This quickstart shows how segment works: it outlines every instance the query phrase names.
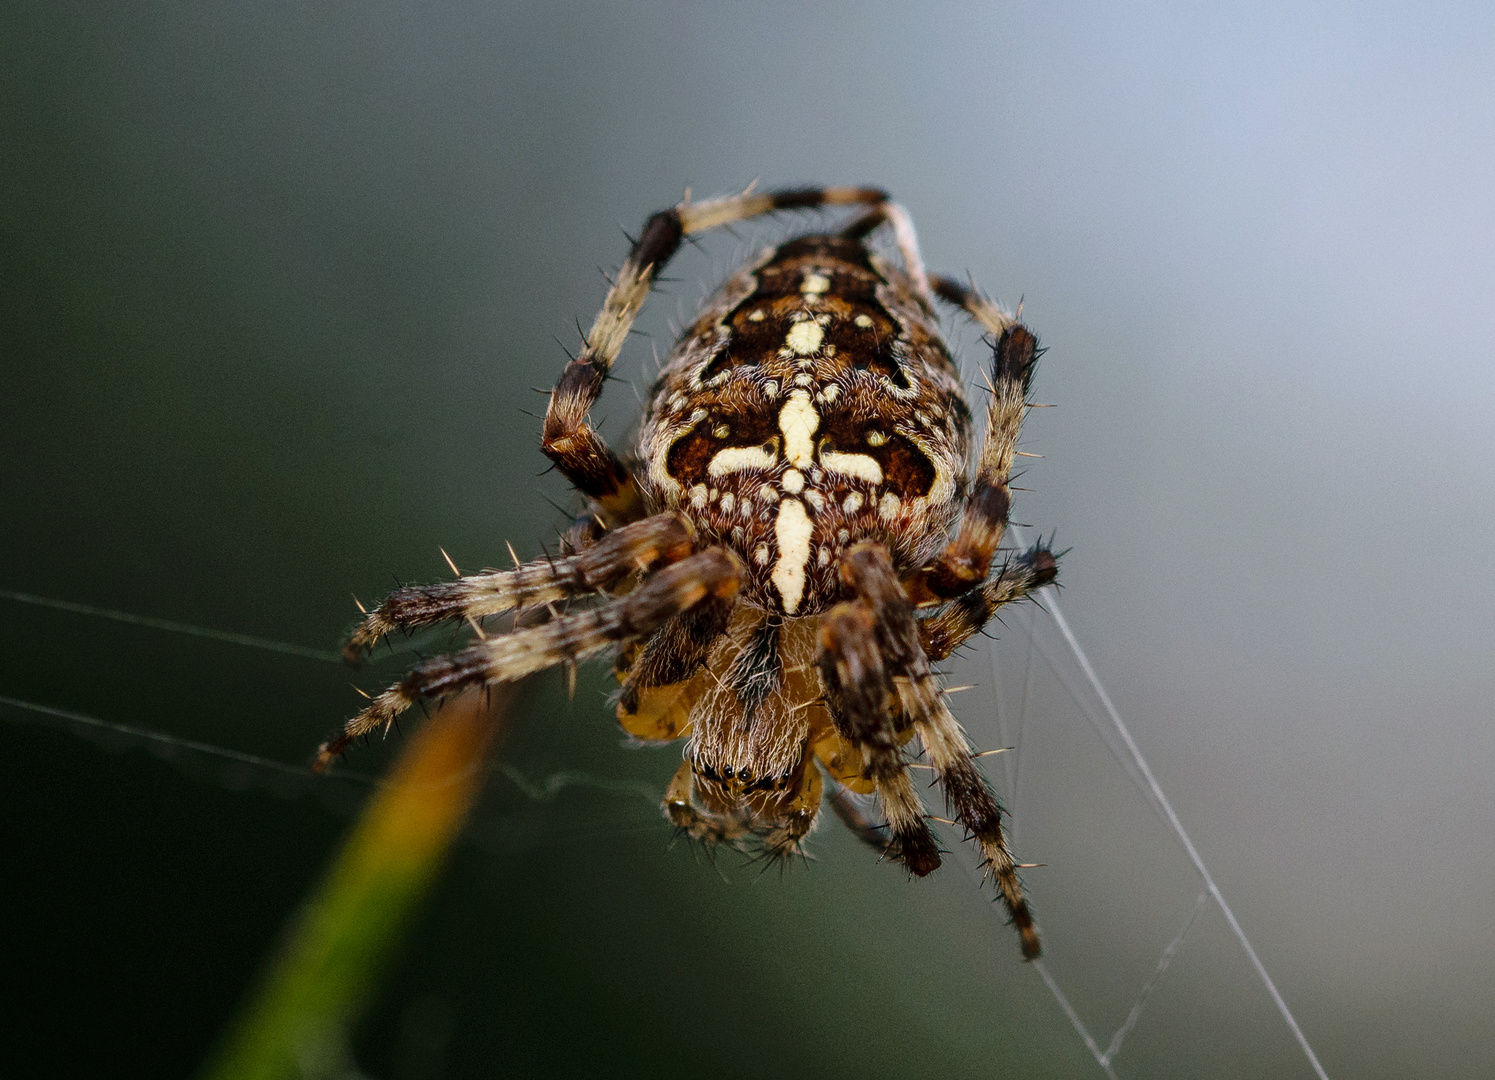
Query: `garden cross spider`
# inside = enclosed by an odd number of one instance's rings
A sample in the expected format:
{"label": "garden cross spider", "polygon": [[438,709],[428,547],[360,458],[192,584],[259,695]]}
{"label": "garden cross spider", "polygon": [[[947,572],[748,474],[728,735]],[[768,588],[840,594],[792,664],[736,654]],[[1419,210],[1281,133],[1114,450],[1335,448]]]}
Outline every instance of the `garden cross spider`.
{"label": "garden cross spider", "polygon": [[[358,736],[385,728],[414,703],[615,651],[621,727],[640,741],[690,740],[662,804],[667,819],[697,841],[757,846],[768,857],[800,852],[827,788],[834,808],[858,834],[919,877],[939,867],[941,854],[910,772],[906,749],[916,734],[955,820],[975,838],[1030,960],[1040,944],[1001,825],[1001,812],[931,668],[983,627],[998,608],[1056,580],[1056,558],[1042,543],[991,568],[1007,525],[1012,460],[1037,350],[1033,334],[973,288],[924,271],[909,216],[881,190],[816,188],[741,195],[678,205],[650,217],[610,289],[580,355],[569,363],[549,399],[542,450],[589,502],[555,557],[429,586],[400,588],[367,615],[345,648],[353,661],[387,633],[589,596],[599,602],[423,662],[376,698],[318,753],[323,769]],[[774,211],[834,205],[863,207],[840,231],[800,236],[765,251],[733,275],[706,304],[669,356],[651,395],[634,456],[627,462],[606,445],[587,417],[658,273],[687,236]],[[956,368],[937,330],[935,296],[962,309],[988,334],[993,353],[986,431],[973,479],[965,470],[971,419]],[[900,258],[883,257],[869,239],[888,225]],[[885,825],[863,811],[851,793],[876,794]]]}

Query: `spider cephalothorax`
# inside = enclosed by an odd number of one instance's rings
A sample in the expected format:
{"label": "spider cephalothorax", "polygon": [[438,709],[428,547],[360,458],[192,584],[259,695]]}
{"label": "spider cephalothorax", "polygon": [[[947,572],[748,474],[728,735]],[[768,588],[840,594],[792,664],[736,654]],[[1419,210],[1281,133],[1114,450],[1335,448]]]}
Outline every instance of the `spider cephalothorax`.
{"label": "spider cephalothorax", "polygon": [[[348,644],[350,659],[391,631],[591,596],[601,602],[424,662],[351,721],[320,753],[324,765],[359,735],[387,725],[414,702],[612,651],[622,687],[617,714],[625,731],[646,742],[689,737],[685,759],[666,791],[664,813],[679,829],[704,842],[756,843],[770,856],[800,851],[828,787],[836,812],[865,838],[920,876],[939,866],[941,854],[909,772],[909,746],[916,736],[958,822],[978,843],[1031,959],[1039,942],[1001,828],[1001,812],[930,667],[982,628],[997,608],[1055,580],[1056,560],[1042,545],[993,565],[1007,522],[1011,464],[1037,349],[1028,329],[969,287],[924,272],[908,216],[879,190],[828,187],[682,203],[650,218],[611,289],[580,356],[568,366],[550,399],[542,448],[589,502],[556,558],[393,593],[365,619]],[[865,210],[837,232],[798,237],[768,250],[732,276],[707,303],[671,353],[654,388],[634,456],[625,463],[590,426],[587,415],[658,272],[687,235],[781,208],[858,204]],[[936,296],[962,309],[989,334],[993,353],[985,437],[972,477],[967,469],[971,414],[934,316]],[[868,241],[884,225],[892,230],[899,258],[883,257]],[[877,796],[886,824],[867,816],[851,793]]]}

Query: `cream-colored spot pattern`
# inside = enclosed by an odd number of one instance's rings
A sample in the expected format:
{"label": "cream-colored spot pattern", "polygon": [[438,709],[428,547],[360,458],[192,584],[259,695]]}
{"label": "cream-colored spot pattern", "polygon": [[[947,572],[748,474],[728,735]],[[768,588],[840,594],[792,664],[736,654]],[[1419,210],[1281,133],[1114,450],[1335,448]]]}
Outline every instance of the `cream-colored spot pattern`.
{"label": "cream-colored spot pattern", "polygon": [[826,470],[843,475],[850,476],[875,484],[880,484],[884,478],[879,463],[869,455],[832,452],[823,452],[820,457],[820,462]]}
{"label": "cream-colored spot pattern", "polygon": [[776,463],[775,454],[761,446],[749,446],[747,447],[731,447],[720,450],[712,457],[707,470],[710,477],[718,477],[741,471],[755,469],[772,469]]}
{"label": "cream-colored spot pattern", "polygon": [[818,351],[824,339],[824,329],[811,318],[794,324],[789,331],[785,340],[786,347],[794,353],[800,355],[809,355]]}

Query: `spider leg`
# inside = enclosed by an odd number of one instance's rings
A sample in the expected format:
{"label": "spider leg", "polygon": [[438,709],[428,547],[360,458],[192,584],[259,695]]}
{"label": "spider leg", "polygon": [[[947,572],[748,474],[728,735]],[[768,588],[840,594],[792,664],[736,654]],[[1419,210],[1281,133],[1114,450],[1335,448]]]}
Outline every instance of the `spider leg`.
{"label": "spider leg", "polygon": [[631,736],[652,741],[669,741],[685,733],[692,705],[707,688],[707,675],[704,669],[711,648],[727,629],[732,606],[729,601],[710,599],[670,619],[646,641],[634,657],[619,656],[619,667],[627,660],[626,670],[618,671],[624,683],[617,707],[618,722]]}
{"label": "spider leg", "polygon": [[936,275],[929,279],[934,293],[947,302],[964,310],[968,316],[996,340],[1010,327],[1017,323],[1017,319],[972,287],[947,277]]}
{"label": "spider leg", "polygon": [[827,205],[882,203],[887,197],[883,191],[863,188],[813,188],[751,193],[693,203],[685,202],[650,216],[612,285],[579,356],[569,363],[551,395],[543,427],[543,450],[578,490],[594,501],[612,522],[633,521],[642,511],[642,496],[629,469],[588,422],[588,413],[600,395],[607,376],[656,277],[676,251],[685,236],[781,209]]}
{"label": "spider leg", "polygon": [[406,677],[375,698],[365,710],[348,722],[342,732],[320,748],[316,764],[322,770],[357,737],[392,725],[398,716],[419,701],[437,698],[473,686],[513,681],[556,664],[585,659],[617,643],[651,633],[669,618],[710,598],[725,600],[736,596],[744,571],[740,559],[726,548],[714,547],[663,568],[630,593],[595,609],[558,617],[542,625],[475,643],[456,654],[434,657],[416,666]]}
{"label": "spider leg", "polygon": [[984,581],[1006,529],[1010,505],[1009,479],[1021,421],[1028,404],[1028,392],[1037,352],[1037,340],[1029,330],[973,291],[946,278],[935,278],[933,287],[940,297],[962,306],[976,321],[993,332],[995,338],[987,428],[970,496],[966,502],[956,537],[935,560],[915,574],[906,587],[911,598],[920,606],[942,602],[966,593]]}
{"label": "spider leg", "polygon": [[594,544],[607,532],[607,528],[596,513],[584,512],[574,518],[571,525],[559,536],[559,551],[564,557],[577,554]]}
{"label": "spider leg", "polygon": [[682,515],[667,512],[621,527],[577,554],[563,558],[535,560],[509,571],[491,571],[437,584],[401,588],[391,593],[355,630],[344,647],[344,659],[356,665],[366,651],[393,630],[409,630],[459,618],[475,620],[524,606],[541,604],[612,587],[633,571],[648,571],[661,563],[677,562],[694,551],[695,531]]}
{"label": "spider leg", "polygon": [[939,661],[947,657],[987,624],[1001,606],[1024,598],[1056,580],[1058,570],[1056,554],[1040,542],[1028,550],[1011,558],[977,589],[969,591],[918,624],[920,644],[929,660]]}
{"label": "spider leg", "polygon": [[992,875],[1020,940],[1025,959],[1034,959],[1042,952],[1034,922],[1002,826],[1000,805],[987,780],[974,763],[971,747],[945,703],[932,674],[899,682],[900,695],[907,710],[915,716],[915,728],[928,754],[956,820],[968,829],[979,845],[987,871]]}
{"label": "spider leg", "polygon": [[939,682],[919,642],[919,630],[912,604],[899,581],[887,549],[875,542],[862,542],[847,549],[840,564],[840,578],[873,616],[874,651],[884,656],[891,671],[899,712],[911,718],[956,820],[973,834],[1021,939],[1024,956],[1030,960],[1040,954],[1039,940],[1002,828],[1000,805],[984,776],[976,767],[969,743],[945,703]]}
{"label": "spider leg", "polygon": [[934,294],[920,254],[916,233],[910,216],[902,205],[885,201],[858,217],[841,231],[841,235],[849,239],[863,239],[884,223],[892,227],[896,244],[904,263],[904,268],[912,282],[918,298],[932,311]]}
{"label": "spider leg", "polygon": [[875,624],[877,613],[863,597],[836,605],[822,617],[819,628],[820,668],[829,712],[839,733],[863,753],[865,774],[873,783],[888,823],[889,837],[883,851],[900,860],[916,876],[924,876],[940,866],[939,848],[925,818],[925,811],[902,759],[893,708],[896,700],[891,675],[885,667]]}
{"label": "spider leg", "polygon": [[864,842],[886,855],[891,855],[891,839],[887,825],[874,819],[866,813],[849,788],[837,781],[827,770],[826,780],[829,785],[828,797],[833,810],[842,823]]}
{"label": "spider leg", "polygon": [[799,783],[790,797],[778,801],[774,808],[775,825],[762,837],[763,852],[771,861],[802,852],[801,841],[813,830],[822,800],[823,783],[820,771],[814,763],[807,760],[804,764]]}

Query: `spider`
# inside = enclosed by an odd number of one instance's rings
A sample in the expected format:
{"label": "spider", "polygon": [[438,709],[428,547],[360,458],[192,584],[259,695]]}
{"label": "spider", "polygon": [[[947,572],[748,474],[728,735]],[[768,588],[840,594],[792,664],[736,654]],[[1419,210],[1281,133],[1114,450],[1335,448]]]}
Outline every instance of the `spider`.
{"label": "spider", "polygon": [[[952,818],[974,838],[1029,960],[1041,952],[1038,935],[1004,836],[999,805],[945,699],[936,663],[982,629],[998,608],[1056,580],[1056,557],[1043,542],[992,567],[1008,520],[1011,466],[1038,348],[1029,330],[970,286],[925,272],[907,211],[878,189],[833,187],[757,192],[681,204],[650,216],[613,283],[580,354],[569,363],[549,398],[542,450],[588,502],[554,557],[394,592],[365,616],[344,649],[352,662],[389,633],[590,597],[596,605],[481,639],[455,654],[426,659],[376,698],[318,751],[323,769],[357,737],[389,726],[414,703],[611,653],[621,686],[616,713],[624,732],[647,743],[689,738],[663,802],[666,819],[697,841],[755,848],[769,858],[801,853],[824,798],[858,835],[920,877],[939,867],[942,855],[910,770],[932,767]],[[761,252],[709,298],[664,363],[630,458],[614,453],[587,419],[656,276],[688,236],[783,209],[859,206],[840,231],[798,236]],[[966,476],[972,414],[935,317],[936,297],[962,310],[984,331],[992,353],[986,432],[973,477]],[[899,257],[882,254],[871,241],[889,229]],[[915,735],[927,762],[910,761]]]}

